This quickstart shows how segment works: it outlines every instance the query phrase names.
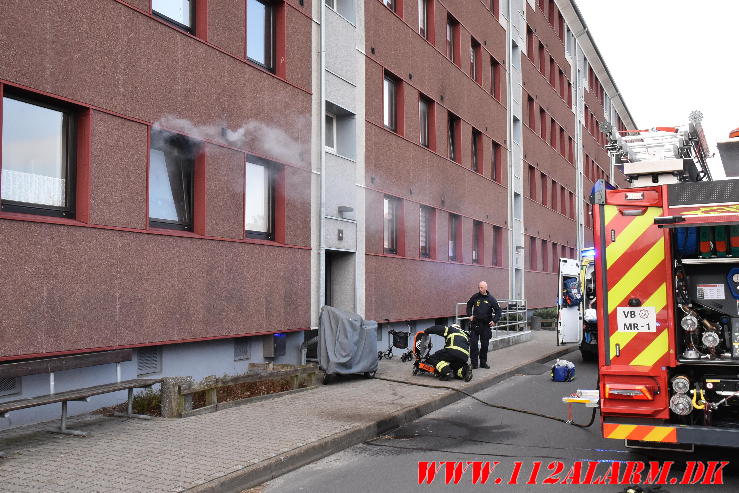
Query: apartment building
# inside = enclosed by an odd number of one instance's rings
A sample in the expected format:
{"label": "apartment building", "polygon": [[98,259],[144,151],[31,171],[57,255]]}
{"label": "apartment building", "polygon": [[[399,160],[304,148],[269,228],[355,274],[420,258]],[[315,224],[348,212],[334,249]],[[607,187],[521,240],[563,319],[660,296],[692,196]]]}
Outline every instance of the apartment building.
{"label": "apartment building", "polygon": [[[454,303],[466,301],[480,280],[486,280],[496,298],[527,300],[530,308],[551,306],[555,297],[557,260],[593,243],[588,197],[594,180],[601,178],[623,185],[623,176],[604,149],[609,135],[635,125],[575,5],[571,0],[100,0],[94,9],[81,0],[27,2],[12,0],[3,4],[0,25],[1,156],[0,161],[0,363],[133,347],[134,359],[121,365],[122,377],[229,375],[246,371],[250,362],[300,363],[310,356],[303,343],[314,332],[324,303],[347,309],[382,323],[377,339],[383,347],[388,328],[423,328],[454,316]],[[58,391],[109,382],[116,372],[111,365],[0,380],[0,401],[48,394],[50,379]],[[57,406],[9,414],[11,426],[57,417]],[[73,415],[121,400],[124,396],[108,395],[69,405]]]}

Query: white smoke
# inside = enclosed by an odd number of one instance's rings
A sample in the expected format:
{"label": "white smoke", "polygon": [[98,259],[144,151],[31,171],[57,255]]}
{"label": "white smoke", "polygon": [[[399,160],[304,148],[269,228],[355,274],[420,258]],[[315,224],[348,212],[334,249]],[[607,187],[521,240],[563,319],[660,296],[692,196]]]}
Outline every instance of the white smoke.
{"label": "white smoke", "polygon": [[[200,140],[239,148],[247,152],[251,152],[265,157],[292,164],[302,163],[309,154],[305,145],[281,128],[277,128],[259,121],[250,121],[234,130],[228,128],[225,124],[197,125],[188,120],[168,115],[154,123],[153,128],[159,130],[164,130],[179,133],[196,140]],[[297,117],[288,123],[290,128],[296,129],[298,134],[302,131],[310,132],[310,120],[306,117]]]}

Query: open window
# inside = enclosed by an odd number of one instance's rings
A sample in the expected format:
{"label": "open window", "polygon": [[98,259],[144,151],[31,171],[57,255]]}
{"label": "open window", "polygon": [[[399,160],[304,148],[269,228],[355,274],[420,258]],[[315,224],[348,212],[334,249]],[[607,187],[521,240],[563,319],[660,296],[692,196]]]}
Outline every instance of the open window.
{"label": "open window", "polygon": [[200,151],[200,143],[183,135],[162,131],[154,130],[151,134],[150,159],[149,166],[149,223],[151,227],[192,231],[193,225],[195,161]]}

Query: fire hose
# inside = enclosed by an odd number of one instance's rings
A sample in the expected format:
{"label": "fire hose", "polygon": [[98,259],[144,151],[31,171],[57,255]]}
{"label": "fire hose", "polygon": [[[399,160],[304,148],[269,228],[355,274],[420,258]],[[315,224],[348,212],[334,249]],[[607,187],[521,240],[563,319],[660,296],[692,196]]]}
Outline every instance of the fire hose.
{"label": "fire hose", "polygon": [[483,400],[461,389],[449,386],[425,384],[405,381],[375,376],[375,379],[380,380],[408,385],[437,389],[445,389],[458,392],[479,402],[485,405],[493,408],[535,416],[575,426],[581,428],[588,428],[594,423],[596,414],[596,408],[593,408],[591,418],[587,424],[580,424],[573,421],[528,410],[520,409],[491,403]]}

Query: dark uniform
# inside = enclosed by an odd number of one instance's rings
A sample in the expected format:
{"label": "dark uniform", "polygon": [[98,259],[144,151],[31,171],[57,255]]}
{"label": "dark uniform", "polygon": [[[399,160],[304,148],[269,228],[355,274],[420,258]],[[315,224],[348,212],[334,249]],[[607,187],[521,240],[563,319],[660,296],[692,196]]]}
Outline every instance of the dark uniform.
{"label": "dark uniform", "polygon": [[[478,293],[472,296],[467,303],[467,316],[474,316],[471,326],[471,360],[473,369],[478,367],[478,354],[479,356],[479,363],[481,367],[487,367],[487,354],[489,342],[492,336],[492,329],[489,324],[492,321],[496,323],[500,320],[502,313],[496,299],[488,291],[485,295]],[[480,349],[478,349],[478,339],[481,344]]]}
{"label": "dark uniform", "polygon": [[435,325],[424,330],[425,334],[432,334],[442,336],[445,340],[445,347],[428,357],[428,363],[434,365],[441,379],[447,379],[453,376],[460,379],[464,378],[464,368],[467,363],[470,352],[469,338],[466,332],[453,326]]}

